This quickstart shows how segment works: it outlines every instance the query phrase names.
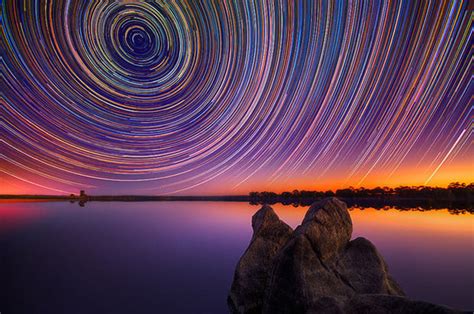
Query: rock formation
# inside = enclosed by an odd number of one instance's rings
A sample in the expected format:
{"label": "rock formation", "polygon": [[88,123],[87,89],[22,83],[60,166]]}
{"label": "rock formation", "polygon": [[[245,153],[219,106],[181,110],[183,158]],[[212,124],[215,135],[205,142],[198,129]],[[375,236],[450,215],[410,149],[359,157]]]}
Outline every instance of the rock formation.
{"label": "rock formation", "polygon": [[264,294],[268,278],[270,278],[271,272],[275,257],[279,252],[284,244],[289,240],[293,230],[286,224],[280,220],[274,211],[270,206],[264,205],[252,218],[252,225],[254,232],[250,245],[240,260],[237,266],[231,291],[229,297],[229,305],[232,311],[238,313],[258,313],[262,310]]}
{"label": "rock formation", "polygon": [[294,230],[280,220],[271,207],[263,206],[252,218],[253,236],[249,246],[236,267],[234,279],[228,299],[229,308],[232,313],[403,313],[411,312],[422,313],[458,313],[457,311],[424,302],[408,300],[403,291],[389,274],[385,261],[372,243],[363,237],[350,241],[352,233],[352,222],[345,203],[335,198],[329,198],[313,204],[309,209],[301,225]]}

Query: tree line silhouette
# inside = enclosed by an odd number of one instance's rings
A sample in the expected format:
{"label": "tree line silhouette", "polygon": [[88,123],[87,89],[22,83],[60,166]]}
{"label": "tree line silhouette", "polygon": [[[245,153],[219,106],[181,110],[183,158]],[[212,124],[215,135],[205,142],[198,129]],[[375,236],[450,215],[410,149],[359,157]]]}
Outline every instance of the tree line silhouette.
{"label": "tree line silhouette", "polygon": [[432,202],[434,201],[443,203],[460,203],[464,206],[471,206],[474,200],[474,183],[466,184],[464,183],[454,182],[449,184],[446,188],[425,186],[401,186],[394,188],[387,187],[363,188],[365,187],[358,188],[350,187],[336,190],[318,191],[295,190],[292,192],[283,192],[279,194],[272,192],[249,192],[250,202],[254,204],[272,204],[276,203],[300,205],[308,205],[321,198],[335,196],[353,203],[358,201],[395,202],[411,201],[422,202]]}

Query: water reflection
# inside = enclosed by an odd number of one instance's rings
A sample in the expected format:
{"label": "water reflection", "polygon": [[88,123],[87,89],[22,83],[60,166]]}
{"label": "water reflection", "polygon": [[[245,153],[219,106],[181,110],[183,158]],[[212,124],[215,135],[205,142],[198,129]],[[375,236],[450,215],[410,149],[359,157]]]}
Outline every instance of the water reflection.
{"label": "water reflection", "polygon": [[350,211],[355,210],[359,210],[363,211],[367,208],[371,208],[377,210],[381,210],[386,211],[390,210],[405,211],[409,211],[424,212],[433,211],[444,210],[453,215],[455,215],[474,214],[474,212],[472,209],[462,208],[428,208],[419,206],[415,207],[403,207],[395,206],[365,207],[357,205],[353,205],[352,207],[348,207]]}
{"label": "water reflection", "polygon": [[[236,263],[252,236],[251,216],[260,206],[230,202],[88,202],[84,208],[65,202],[1,202],[0,204],[0,275],[3,287],[9,289],[11,306],[21,306],[20,312],[70,312],[71,307],[80,312],[95,313],[107,312],[126,313],[157,309],[166,312],[191,312],[222,313],[227,311],[226,299]],[[393,275],[409,295],[414,298],[466,309],[474,308],[471,293],[474,289],[474,274],[471,266],[474,262],[474,216],[469,211],[444,209],[426,211],[422,208],[405,209],[394,207],[353,207],[350,212],[354,227],[353,237],[363,236],[373,242],[384,256]],[[273,207],[282,220],[295,228],[301,221],[308,207],[295,207],[276,204]]]}

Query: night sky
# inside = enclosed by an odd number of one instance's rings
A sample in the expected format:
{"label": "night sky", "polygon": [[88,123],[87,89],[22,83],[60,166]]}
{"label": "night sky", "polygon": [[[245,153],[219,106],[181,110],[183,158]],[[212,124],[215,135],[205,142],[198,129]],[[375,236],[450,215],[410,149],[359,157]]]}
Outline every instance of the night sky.
{"label": "night sky", "polygon": [[1,3],[0,36],[1,64],[1,156],[0,193],[37,193],[50,194],[75,193],[81,188],[92,194],[238,194],[256,190],[330,189],[346,186],[447,185],[450,181],[474,182],[473,113],[473,10],[468,1],[354,1],[350,3],[339,1],[157,1],[153,3],[94,1],[36,1],[8,0]]}

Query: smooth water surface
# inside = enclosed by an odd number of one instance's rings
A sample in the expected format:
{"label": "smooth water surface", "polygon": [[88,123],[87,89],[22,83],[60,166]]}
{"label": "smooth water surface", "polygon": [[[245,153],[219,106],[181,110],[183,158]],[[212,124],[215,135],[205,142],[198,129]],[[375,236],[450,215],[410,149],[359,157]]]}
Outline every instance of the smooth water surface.
{"label": "smooth water surface", "polygon": [[[12,202],[2,201],[0,206],[0,278],[2,294],[0,312],[7,313],[227,313],[226,299],[236,263],[246,248],[252,235],[251,216],[260,207],[242,203],[218,202],[92,202],[83,207],[65,202]],[[474,273],[472,266],[474,262],[474,214],[453,215],[446,210],[420,211],[376,210],[372,208],[350,210],[354,228],[353,237],[364,236],[374,243],[385,258],[393,275],[410,297],[464,309],[473,309]],[[273,205],[282,220],[294,227],[300,223],[307,208]]]}

